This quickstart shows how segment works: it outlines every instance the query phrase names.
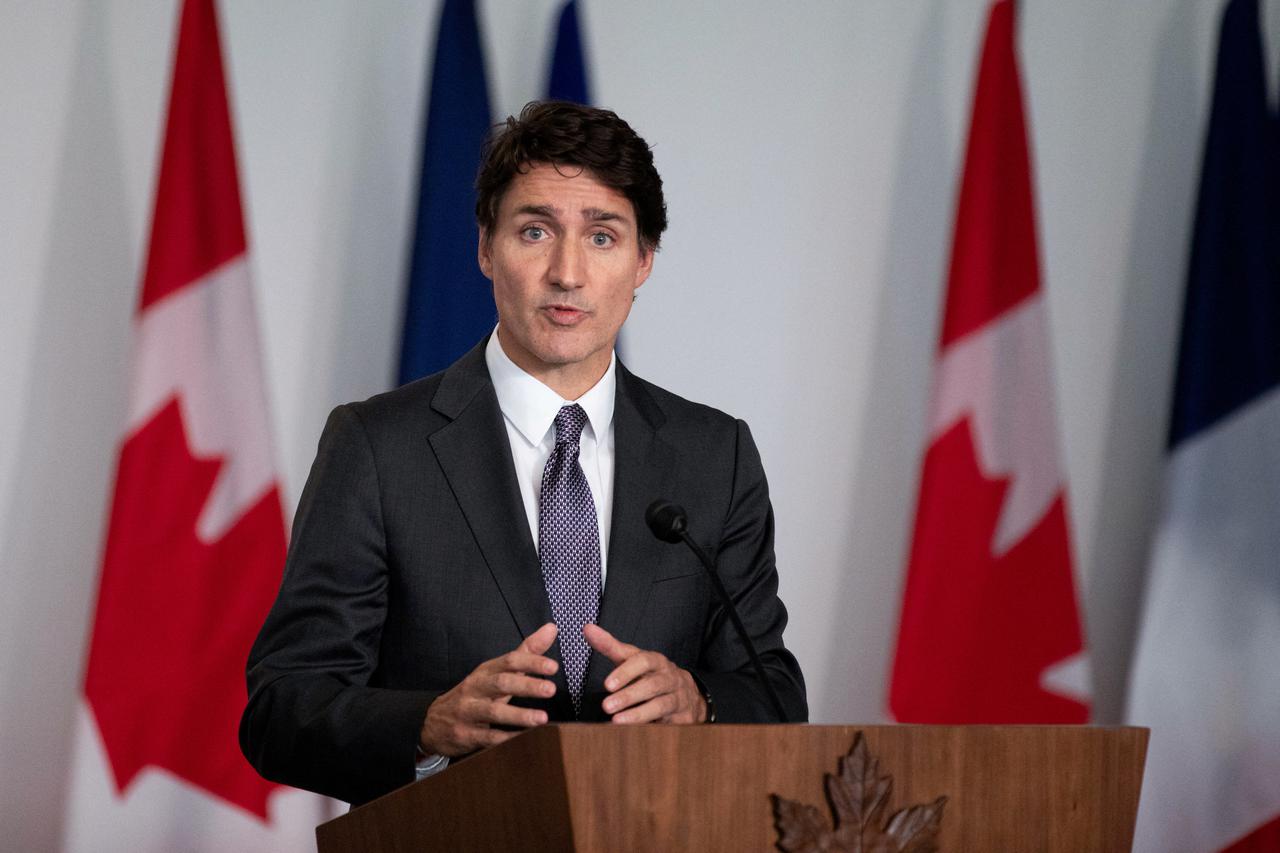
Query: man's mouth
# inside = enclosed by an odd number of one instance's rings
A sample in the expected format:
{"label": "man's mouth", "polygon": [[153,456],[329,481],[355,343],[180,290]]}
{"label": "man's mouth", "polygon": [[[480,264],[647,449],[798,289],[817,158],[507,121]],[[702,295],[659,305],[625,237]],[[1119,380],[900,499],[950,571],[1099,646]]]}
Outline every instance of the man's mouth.
{"label": "man's mouth", "polygon": [[581,321],[588,315],[588,311],[569,305],[554,304],[543,306],[541,310],[556,325],[573,325]]}

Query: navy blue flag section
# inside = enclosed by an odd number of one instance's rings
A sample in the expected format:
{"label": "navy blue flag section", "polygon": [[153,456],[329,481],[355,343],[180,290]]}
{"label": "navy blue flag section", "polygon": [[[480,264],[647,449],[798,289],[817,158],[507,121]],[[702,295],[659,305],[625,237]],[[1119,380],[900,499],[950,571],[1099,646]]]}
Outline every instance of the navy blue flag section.
{"label": "navy blue flag section", "polygon": [[1280,416],[1280,119],[1269,106],[1258,0],[1231,0],[1224,12],[1188,275],[1168,446],[1167,474],[1160,519],[1154,533],[1144,608],[1131,675],[1127,722],[1152,728],[1133,849],[1139,853],[1179,851],[1249,853],[1280,850],[1280,671],[1275,662],[1280,643]]}
{"label": "navy blue flag section", "polygon": [[443,369],[477,343],[496,323],[496,310],[489,281],[481,274],[477,262],[477,228],[474,214],[475,194],[474,185],[482,145],[492,123],[474,0],[445,0],[440,14],[425,125],[418,209],[406,302],[398,382],[402,384]]}
{"label": "navy blue flag section", "polygon": [[1184,314],[1169,445],[1171,449],[1280,382],[1280,121],[1269,109],[1257,0],[1233,0],[1224,14],[1210,122],[1205,150]]}
{"label": "navy blue flag section", "polygon": [[559,16],[547,90],[547,99],[566,101],[586,105],[591,105],[591,94],[587,76],[585,54],[582,41],[576,0],[569,0],[563,7]]}

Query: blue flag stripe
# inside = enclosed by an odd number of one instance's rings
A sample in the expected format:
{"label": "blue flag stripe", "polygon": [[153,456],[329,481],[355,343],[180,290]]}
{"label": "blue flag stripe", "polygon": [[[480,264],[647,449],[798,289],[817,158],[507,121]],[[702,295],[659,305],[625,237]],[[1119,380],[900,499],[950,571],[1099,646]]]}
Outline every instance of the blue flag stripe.
{"label": "blue flag stripe", "polygon": [[547,91],[548,99],[568,101],[588,106],[592,101],[586,71],[585,55],[580,30],[576,0],[569,0],[562,9],[559,17]]}
{"label": "blue flag stripe", "polygon": [[398,379],[401,384],[445,368],[476,343],[497,321],[490,282],[480,272],[476,261],[477,231],[474,215],[474,184],[482,143],[492,123],[485,77],[484,64],[473,0],[445,0],[439,19],[424,137],[418,211],[406,304]]}
{"label": "blue flag stripe", "polygon": [[1192,247],[1169,442],[1172,449],[1280,383],[1280,122],[1268,106],[1257,0],[1232,0],[1223,15],[1217,69]]}

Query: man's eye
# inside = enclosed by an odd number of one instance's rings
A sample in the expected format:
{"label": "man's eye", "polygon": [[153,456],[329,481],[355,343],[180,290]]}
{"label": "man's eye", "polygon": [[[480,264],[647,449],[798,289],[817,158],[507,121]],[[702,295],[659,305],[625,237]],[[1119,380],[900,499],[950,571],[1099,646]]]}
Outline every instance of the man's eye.
{"label": "man's eye", "polygon": [[531,226],[523,229],[522,234],[528,239],[536,241],[542,240],[546,235],[545,229],[537,226]]}
{"label": "man's eye", "polygon": [[592,244],[598,247],[607,247],[613,244],[613,236],[603,232],[597,232],[591,235]]}

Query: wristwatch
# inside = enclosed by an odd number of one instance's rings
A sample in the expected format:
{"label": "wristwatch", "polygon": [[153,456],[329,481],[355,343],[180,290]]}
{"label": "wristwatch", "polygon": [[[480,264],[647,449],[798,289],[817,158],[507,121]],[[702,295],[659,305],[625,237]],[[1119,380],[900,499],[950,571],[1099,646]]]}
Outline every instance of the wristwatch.
{"label": "wristwatch", "polygon": [[694,672],[690,671],[689,672],[704,700],[706,708],[706,716],[705,723],[714,723],[716,720],[716,715],[714,702],[710,692],[702,680]]}

